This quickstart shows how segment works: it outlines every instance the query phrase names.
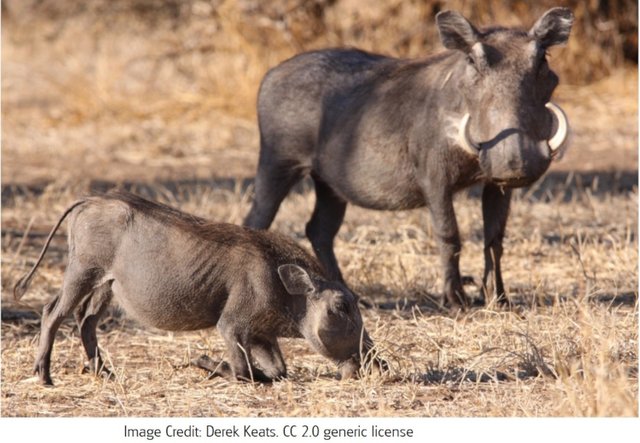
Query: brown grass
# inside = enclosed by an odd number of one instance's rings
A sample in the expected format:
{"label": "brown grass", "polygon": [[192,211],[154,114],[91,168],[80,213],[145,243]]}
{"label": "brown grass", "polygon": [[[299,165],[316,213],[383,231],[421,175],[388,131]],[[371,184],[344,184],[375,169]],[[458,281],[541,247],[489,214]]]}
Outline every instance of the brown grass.
{"label": "brown grass", "polygon": [[[351,45],[398,56],[421,56],[441,50],[433,22],[437,2],[378,2],[376,7],[358,8],[358,1],[308,2],[297,8],[298,1],[255,2],[256,9],[243,9],[248,3],[229,1],[201,2],[161,0],[69,2],[63,1],[19,1],[3,2],[2,55],[2,184],[29,183],[63,179],[73,181],[89,178],[118,181],[137,177],[141,180],[253,176],[259,141],[254,116],[258,83],[268,68],[301,50],[334,45]],[[553,50],[550,65],[560,73],[562,81],[555,98],[565,107],[573,125],[573,140],[580,149],[570,151],[564,164],[570,169],[603,170],[637,164],[637,66],[623,63],[623,47],[606,43],[606,33],[597,33],[597,26],[620,30],[619,40],[637,33],[623,32],[637,14],[628,13],[629,2],[608,2],[612,11],[597,15],[591,2],[565,2],[575,8],[577,20],[569,47]],[[453,2],[445,6],[460,10],[479,23],[529,24],[553,2],[517,3],[519,10],[512,11],[508,2]],[[68,158],[73,158],[77,168],[67,168]],[[589,79],[601,79],[584,86]]]}
{"label": "brown grass", "polygon": [[[253,117],[256,88],[266,69],[300,50],[329,45],[349,44],[401,56],[419,56],[437,48],[433,18],[436,2],[377,2],[377,7],[362,8],[354,1],[323,2],[272,1],[268,2],[137,0],[78,2],[3,1],[2,54],[2,415],[7,416],[575,416],[638,416],[638,313],[637,184],[619,191],[615,176],[637,173],[637,71],[623,62],[629,26],[637,28],[637,14],[627,13],[634,2],[610,1],[608,13],[596,14],[599,2],[560,2],[574,6],[578,23],[570,46],[552,54],[551,64],[561,72],[563,84],[555,96],[571,117],[574,144],[563,161],[552,167],[551,174],[596,173],[596,181],[582,187],[579,174],[559,187],[538,186],[516,193],[505,246],[505,281],[517,308],[508,312],[494,305],[454,317],[432,309],[442,287],[436,243],[424,210],[388,214],[350,207],[335,248],[348,283],[376,308],[363,310],[365,322],[382,355],[392,363],[389,375],[345,382],[334,380],[335,369],[298,339],[282,341],[291,376],[269,387],[237,384],[218,379],[207,380],[203,372],[183,366],[195,355],[224,356],[224,344],[215,330],[175,334],[143,328],[112,308],[99,331],[99,341],[117,377],[111,382],[80,374],[84,355],[72,321],[64,323],[57,336],[52,367],[55,388],[39,387],[30,372],[39,330],[38,314],[60,287],[66,254],[64,235],[57,236],[30,290],[20,304],[12,300],[11,287],[38,255],[46,234],[68,203],[87,191],[90,181],[135,182],[151,186],[163,201],[210,219],[239,223],[247,212],[249,196],[240,180],[254,175],[259,139]],[[479,23],[531,24],[550,2],[450,2],[444,6],[460,10]],[[465,243],[461,263],[463,274],[482,275],[482,232],[478,199],[462,194],[455,203]],[[314,197],[306,187],[286,199],[273,227],[307,244],[303,230],[313,208]],[[212,185],[211,179],[235,183],[230,189]],[[17,192],[36,183],[43,193]],[[257,5],[247,11],[236,5]],[[604,183],[608,171],[615,180]]]}
{"label": "brown grass", "polygon": [[[65,252],[64,235],[59,236],[27,295],[19,305],[3,292],[2,353],[2,381],[3,415],[36,416],[443,416],[627,416],[638,415],[637,377],[638,323],[637,286],[637,193],[593,196],[585,190],[570,201],[545,203],[520,196],[514,203],[506,247],[505,278],[517,309],[505,312],[492,303],[486,308],[451,317],[431,308],[442,286],[435,240],[425,224],[423,211],[388,213],[351,208],[335,246],[349,283],[377,308],[363,309],[365,321],[381,354],[391,362],[390,374],[339,383],[330,363],[312,352],[303,340],[282,340],[291,378],[268,387],[237,384],[219,379],[207,380],[204,372],[184,365],[200,353],[224,357],[225,346],[215,329],[184,334],[145,329],[113,309],[99,331],[99,341],[118,378],[110,382],[82,373],[83,353],[73,322],[64,323],[57,336],[52,366],[55,388],[40,387],[30,373],[38,332],[38,317],[14,318],[38,311],[60,286]],[[27,226],[27,215],[35,217],[31,236],[17,255],[22,236],[4,232],[2,287],[9,288],[38,254],[43,238],[32,236],[45,232],[77,191],[51,187],[44,195],[23,197],[2,212],[3,226]],[[237,222],[249,207],[243,192],[214,190],[199,187],[165,201],[214,220]],[[481,276],[482,239],[477,220],[479,201],[462,195],[456,203],[465,243],[462,272]],[[312,210],[313,196],[306,192],[288,197],[273,227],[301,240],[304,222]]]}

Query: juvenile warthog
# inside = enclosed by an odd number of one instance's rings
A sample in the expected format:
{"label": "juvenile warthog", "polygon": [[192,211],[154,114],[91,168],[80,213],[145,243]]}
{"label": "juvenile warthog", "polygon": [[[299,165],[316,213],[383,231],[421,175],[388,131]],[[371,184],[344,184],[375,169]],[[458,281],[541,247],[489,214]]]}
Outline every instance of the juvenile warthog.
{"label": "juvenile warthog", "polygon": [[444,10],[435,17],[443,45],[449,50],[425,59],[404,60],[348,49],[323,50],[296,55],[268,72],[261,85],[257,102],[261,144],[253,204],[244,225],[267,230],[289,189],[306,174],[314,180],[317,202],[306,230],[315,252],[332,279],[343,280],[333,250],[333,240],[342,223],[348,202],[371,209],[400,210],[428,206],[440,247],[446,300],[452,305],[467,305],[458,265],[461,243],[452,200],[456,192],[477,183],[485,183],[482,197],[485,241],[483,291],[480,301],[493,294],[503,303],[507,303],[500,265],[512,188],[528,185],[539,179],[566,144],[567,120],[560,108],[549,100],[559,80],[546,63],[547,48],[567,42],[573,21],[571,10],[555,7],[544,14],[529,31],[496,27],[479,30],[458,13]]}
{"label": "juvenile warthog", "polygon": [[[17,299],[24,294],[54,235],[65,217],[69,216],[68,240],[69,256],[61,293],[45,306],[42,315],[40,341],[34,369],[44,384],[51,384],[50,361],[55,334],[62,320],[74,310],[84,347],[93,371],[106,371],[97,346],[96,325],[112,297],[132,316],[144,324],[166,330],[194,330],[217,326],[227,345],[230,364],[220,363],[217,374],[244,380],[268,381],[286,376],[286,368],[276,337],[305,337],[316,351],[338,364],[343,379],[354,375],[360,366],[361,355],[372,347],[364,327],[356,298],[342,283],[329,280],[317,260],[290,239],[276,233],[260,232],[229,224],[213,223],[125,192],[113,192],[100,197],[90,197],[77,201],[68,208],[52,230],[36,264],[15,286],[14,294]],[[199,359],[207,369],[217,369],[210,361]]]}

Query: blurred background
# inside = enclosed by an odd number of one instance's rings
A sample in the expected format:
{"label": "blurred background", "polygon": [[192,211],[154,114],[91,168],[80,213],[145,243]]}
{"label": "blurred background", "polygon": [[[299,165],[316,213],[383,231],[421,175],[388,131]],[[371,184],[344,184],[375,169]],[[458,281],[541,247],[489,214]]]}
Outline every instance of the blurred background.
{"label": "blurred background", "polygon": [[111,181],[138,180],[205,179],[219,177],[253,177],[258,155],[258,136],[255,114],[256,93],[262,76],[271,67],[301,51],[325,47],[351,46],[399,57],[422,57],[442,50],[433,18],[443,9],[459,10],[477,26],[496,24],[529,28],[546,9],[560,5],[571,7],[576,19],[568,46],[551,50],[550,63],[562,80],[555,98],[567,109],[573,125],[574,145],[564,160],[553,168],[582,171],[637,170],[637,2],[629,0],[481,1],[392,0],[380,1],[338,0],[89,0],[6,0],[2,2],[2,185],[95,179]]}

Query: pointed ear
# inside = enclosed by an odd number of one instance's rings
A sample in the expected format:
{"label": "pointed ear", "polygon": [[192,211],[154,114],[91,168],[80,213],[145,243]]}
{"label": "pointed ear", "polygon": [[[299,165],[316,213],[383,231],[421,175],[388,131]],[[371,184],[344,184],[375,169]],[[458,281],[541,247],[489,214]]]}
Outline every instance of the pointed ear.
{"label": "pointed ear", "polygon": [[436,16],[436,23],[438,27],[442,43],[448,49],[460,50],[466,53],[470,51],[471,47],[478,41],[479,33],[473,25],[459,13],[452,11],[441,11]]}
{"label": "pointed ear", "polygon": [[530,36],[536,39],[542,48],[546,48],[555,45],[565,44],[568,40],[574,19],[574,15],[570,9],[561,7],[557,7],[549,10],[535,23],[529,32]]}
{"label": "pointed ear", "polygon": [[286,264],[278,267],[277,271],[284,286],[288,293],[294,295],[301,295],[311,293],[316,290],[316,288],[309,274],[302,268],[294,264]]}

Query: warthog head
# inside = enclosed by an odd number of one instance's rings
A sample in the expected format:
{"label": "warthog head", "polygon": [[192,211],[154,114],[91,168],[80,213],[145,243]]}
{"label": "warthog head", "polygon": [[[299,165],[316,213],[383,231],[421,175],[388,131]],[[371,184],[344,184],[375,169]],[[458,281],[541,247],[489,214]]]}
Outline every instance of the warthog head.
{"label": "warthog head", "polygon": [[538,179],[548,168],[552,159],[558,156],[567,143],[568,123],[563,111],[550,100],[559,78],[549,67],[547,61],[547,48],[564,43],[568,40],[573,21],[573,13],[567,8],[553,8],[543,15],[528,32],[515,29],[495,28],[479,31],[457,12],[445,11],[438,14],[437,23],[444,47],[462,52],[460,60],[454,67],[451,76],[456,80],[463,102],[463,113],[455,119],[455,143],[471,154],[477,156],[484,175],[488,180],[509,187],[525,186]]}
{"label": "warthog head", "polygon": [[344,285],[338,282],[311,277],[302,267],[291,264],[279,266],[278,272],[287,292],[293,295],[298,295],[306,297],[306,312],[300,326],[300,332],[310,342],[317,352],[330,359],[338,364],[342,378],[348,378],[354,376],[360,367],[361,355],[366,353],[371,347],[371,342],[364,328],[362,318],[357,303],[357,297]]}

